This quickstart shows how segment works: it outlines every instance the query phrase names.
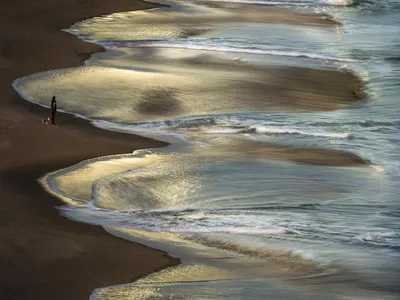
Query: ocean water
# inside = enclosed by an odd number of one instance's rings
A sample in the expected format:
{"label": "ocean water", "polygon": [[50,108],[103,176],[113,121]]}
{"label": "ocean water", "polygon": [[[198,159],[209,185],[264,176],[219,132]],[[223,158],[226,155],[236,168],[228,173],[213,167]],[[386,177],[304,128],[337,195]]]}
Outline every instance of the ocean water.
{"label": "ocean water", "polygon": [[[144,11],[121,13],[86,20],[66,30],[83,39],[99,43],[109,51],[93,55],[82,67],[40,73],[17,79],[12,86],[27,100],[47,107],[52,95],[57,95],[61,110],[93,120],[94,125],[105,129],[144,135],[170,142],[170,146],[159,149],[143,149],[130,154],[91,159],[45,176],[42,180],[44,187],[65,201],[65,205],[58,208],[63,215],[76,221],[100,225],[111,234],[163,250],[182,259],[182,264],[145,277],[134,283],[93,290],[92,299],[400,299],[400,194],[398,188],[400,181],[400,111],[399,104],[400,80],[400,1],[283,0],[225,0],[221,1],[159,1],[171,6]],[[368,96],[357,102],[352,92],[360,94],[362,88]]]}

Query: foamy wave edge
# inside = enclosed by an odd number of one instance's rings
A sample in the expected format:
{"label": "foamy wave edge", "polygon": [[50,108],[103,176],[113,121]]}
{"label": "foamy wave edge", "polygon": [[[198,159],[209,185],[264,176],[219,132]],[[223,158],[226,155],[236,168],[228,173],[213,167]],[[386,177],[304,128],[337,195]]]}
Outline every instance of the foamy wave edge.
{"label": "foamy wave edge", "polygon": [[148,42],[142,42],[104,41],[100,43],[103,47],[107,49],[126,48],[161,48],[184,49],[204,51],[217,52],[224,52],[237,53],[261,55],[280,56],[286,57],[314,59],[327,61],[348,62],[356,62],[356,60],[346,58],[336,57],[326,54],[309,53],[305,52],[293,51],[266,50],[246,48],[240,48],[228,46],[212,46],[210,45],[206,46],[202,45],[178,43]]}
{"label": "foamy wave edge", "polygon": [[246,4],[269,5],[280,5],[303,6],[321,5],[340,6],[352,6],[357,5],[359,4],[359,0],[321,0],[315,3],[309,2],[301,2],[279,1],[269,1],[253,0],[255,1],[249,0],[205,0],[199,2],[222,2],[229,3]]}

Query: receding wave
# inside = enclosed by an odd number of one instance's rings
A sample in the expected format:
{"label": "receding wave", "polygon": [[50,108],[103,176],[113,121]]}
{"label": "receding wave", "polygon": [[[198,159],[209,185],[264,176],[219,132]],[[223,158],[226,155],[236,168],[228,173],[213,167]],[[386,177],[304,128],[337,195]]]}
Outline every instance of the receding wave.
{"label": "receding wave", "polygon": [[[376,128],[387,127],[393,127],[397,128],[400,127],[400,122],[399,120],[387,121],[383,120],[365,119],[367,120],[362,120],[356,121],[358,120],[340,122],[341,125],[359,126],[360,127],[369,128],[378,127]],[[332,121],[326,122],[305,122],[310,126],[326,126],[337,125],[340,123],[336,123],[333,119]]]}
{"label": "receding wave", "polygon": [[[224,211],[180,210],[153,210],[149,211],[141,210],[132,210],[118,211],[94,208],[86,209],[64,206],[59,208],[60,212],[65,216],[76,221],[105,226],[129,228],[162,232],[183,233],[221,233],[267,235],[301,234],[295,229],[279,226],[278,222],[267,222],[268,219],[261,213],[253,214],[248,210],[240,211],[228,210]],[[261,225],[254,227],[254,222],[258,223]]]}
{"label": "receding wave", "polygon": [[[95,122],[95,125],[101,128],[106,128],[112,130],[117,130],[138,132],[177,133],[182,134],[193,133],[216,134],[227,135],[231,134],[264,135],[288,135],[310,137],[317,137],[331,139],[350,139],[354,137],[354,134],[350,132],[330,132],[321,128],[332,126],[333,123],[299,124],[300,127],[281,126],[280,124],[263,124],[258,120],[252,120],[249,118],[242,119],[238,117],[234,118],[222,115],[223,116],[213,116],[197,118],[186,118],[173,120],[150,122],[131,124],[119,124],[102,121]],[[361,126],[374,126],[385,125],[389,126],[390,122],[365,122],[360,122]]]}
{"label": "receding wave", "polygon": [[286,128],[271,127],[259,126],[251,126],[247,128],[219,127],[198,128],[197,130],[205,133],[218,134],[232,134],[243,133],[252,134],[279,135],[296,135],[307,136],[322,137],[332,139],[348,139],[354,136],[350,133],[330,133],[318,131],[305,131],[296,129]]}
{"label": "receding wave", "polygon": [[220,2],[237,3],[246,4],[269,5],[285,5],[302,6],[321,5],[344,6],[351,6],[359,4],[359,0],[318,0],[314,1],[310,0],[309,1],[305,0],[280,1],[260,0],[204,0],[198,2]]}
{"label": "receding wave", "polygon": [[263,55],[280,56],[293,57],[315,59],[329,61],[354,62],[356,60],[338,57],[327,54],[322,54],[293,51],[264,50],[261,49],[243,48],[230,47],[228,46],[223,47],[219,46],[205,45],[169,43],[110,43],[105,45],[109,47],[116,46],[128,47],[130,46],[134,47],[149,48],[172,48],[187,49],[196,50],[211,51],[222,52],[241,53]]}
{"label": "receding wave", "polygon": [[[390,248],[396,249],[400,247],[400,234],[393,232],[368,233],[357,235],[350,229],[345,230],[341,225],[327,227],[310,219],[304,218],[304,212],[295,213],[297,209],[304,210],[300,207],[291,207],[284,212],[281,208],[272,210],[266,209],[256,210],[252,209],[238,210],[231,209],[225,210],[196,210],[192,209],[172,210],[168,209],[152,210],[129,210],[119,211],[95,208],[96,207],[84,208],[62,206],[58,208],[62,215],[76,221],[110,227],[126,228],[158,232],[164,232],[184,234],[203,243],[207,239],[212,239],[206,234],[213,234],[213,241],[214,247],[223,236],[214,236],[220,234],[247,235],[250,240],[260,238],[264,240],[268,237],[281,240],[307,240],[316,242],[329,241],[334,241],[345,244],[352,241],[348,239],[353,235],[364,243],[377,247]],[[308,205],[306,209],[314,209]],[[262,245],[266,252],[266,247]]]}
{"label": "receding wave", "polygon": [[388,232],[375,232],[373,233],[369,232],[359,235],[357,238],[361,241],[365,243],[373,246],[384,247],[392,248],[396,249],[400,249],[400,234],[396,232],[392,231]]}

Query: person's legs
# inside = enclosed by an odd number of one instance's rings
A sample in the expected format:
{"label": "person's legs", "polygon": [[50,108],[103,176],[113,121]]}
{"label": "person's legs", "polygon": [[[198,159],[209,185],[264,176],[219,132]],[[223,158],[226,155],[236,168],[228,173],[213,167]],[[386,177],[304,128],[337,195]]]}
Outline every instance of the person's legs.
{"label": "person's legs", "polygon": [[55,111],[52,111],[52,115],[51,120],[52,118],[52,124],[55,125],[56,125],[55,120],[55,115],[56,115]]}

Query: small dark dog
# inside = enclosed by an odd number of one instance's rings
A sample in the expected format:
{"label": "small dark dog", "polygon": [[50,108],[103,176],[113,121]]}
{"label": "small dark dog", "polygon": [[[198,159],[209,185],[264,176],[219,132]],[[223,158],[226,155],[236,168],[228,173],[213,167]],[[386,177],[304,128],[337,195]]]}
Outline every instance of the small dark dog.
{"label": "small dark dog", "polygon": [[44,125],[47,125],[51,123],[51,117],[47,117],[49,118],[43,119],[41,123]]}

